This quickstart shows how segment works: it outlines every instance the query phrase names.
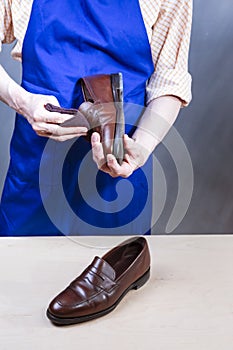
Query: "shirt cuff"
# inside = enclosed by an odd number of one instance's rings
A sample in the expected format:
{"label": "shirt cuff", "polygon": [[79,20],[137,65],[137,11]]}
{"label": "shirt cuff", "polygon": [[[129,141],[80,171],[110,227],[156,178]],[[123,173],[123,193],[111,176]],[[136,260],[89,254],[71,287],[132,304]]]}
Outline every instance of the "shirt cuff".
{"label": "shirt cuff", "polygon": [[153,73],[149,80],[148,84],[146,88],[146,99],[147,105],[153,100],[158,97],[166,95],[172,95],[176,96],[181,99],[182,103],[182,107],[186,107],[190,102],[192,98],[191,86],[192,84],[192,78],[189,72],[177,69],[164,69],[166,70],[157,71]]}

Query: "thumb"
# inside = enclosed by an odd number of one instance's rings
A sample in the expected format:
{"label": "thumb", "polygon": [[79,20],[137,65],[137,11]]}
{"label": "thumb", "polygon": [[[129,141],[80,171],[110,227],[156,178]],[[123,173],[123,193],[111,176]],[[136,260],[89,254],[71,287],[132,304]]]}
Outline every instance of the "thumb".
{"label": "thumb", "polygon": [[134,147],[135,141],[126,134],[124,134],[123,143],[124,141],[124,148],[127,150],[132,148],[133,145]]}
{"label": "thumb", "polygon": [[97,143],[101,142],[100,141],[100,134],[98,132],[94,132],[91,137],[91,140],[92,144]]}

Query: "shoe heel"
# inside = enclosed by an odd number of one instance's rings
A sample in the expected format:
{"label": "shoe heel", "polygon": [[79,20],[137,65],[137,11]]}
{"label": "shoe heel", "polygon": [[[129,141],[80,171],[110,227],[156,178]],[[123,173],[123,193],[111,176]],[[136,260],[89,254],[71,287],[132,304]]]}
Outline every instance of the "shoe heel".
{"label": "shoe heel", "polygon": [[134,283],[133,288],[134,289],[136,290],[143,286],[149,279],[150,275],[150,267],[142,277],[141,277]]}

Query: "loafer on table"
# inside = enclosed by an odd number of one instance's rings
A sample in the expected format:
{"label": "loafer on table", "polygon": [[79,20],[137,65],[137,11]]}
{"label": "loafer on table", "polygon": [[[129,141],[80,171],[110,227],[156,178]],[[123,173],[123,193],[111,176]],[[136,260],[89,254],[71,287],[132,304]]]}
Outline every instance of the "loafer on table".
{"label": "loafer on table", "polygon": [[61,325],[66,325],[84,322],[90,320],[100,317],[112,311],[118,304],[129,290],[133,289],[137,289],[146,283],[150,275],[150,255],[147,240],[143,237],[133,237],[123,242],[106,253],[102,258],[95,257],[91,264],[63,291],[52,300],[47,310],[47,316],[54,324]]}

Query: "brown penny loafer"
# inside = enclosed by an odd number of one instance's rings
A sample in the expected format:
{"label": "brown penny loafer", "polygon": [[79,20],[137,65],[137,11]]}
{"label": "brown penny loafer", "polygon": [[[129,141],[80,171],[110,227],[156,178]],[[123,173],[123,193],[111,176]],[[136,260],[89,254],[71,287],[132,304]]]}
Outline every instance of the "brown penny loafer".
{"label": "brown penny loafer", "polygon": [[146,283],[150,275],[150,255],[147,240],[143,237],[133,237],[123,242],[109,251],[101,258],[95,257],[91,264],[63,291],[52,300],[47,310],[47,316],[55,325],[67,325],[79,323],[94,319],[102,316],[110,312],[114,309],[129,290],[139,288]]}
{"label": "brown penny loafer", "polygon": [[124,155],[123,136],[125,132],[125,127],[123,101],[123,80],[121,72],[114,74],[100,74],[84,77],[80,81],[81,86],[85,103],[81,104],[78,109],[60,107],[51,104],[47,104],[44,106],[47,111],[73,115],[73,117],[59,125],[65,127],[73,127],[78,126],[87,128],[88,132],[85,138],[89,141],[91,141],[91,136],[93,132],[99,132],[105,156],[108,154],[113,154],[121,165]]}

